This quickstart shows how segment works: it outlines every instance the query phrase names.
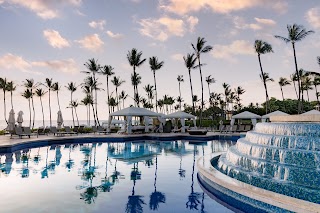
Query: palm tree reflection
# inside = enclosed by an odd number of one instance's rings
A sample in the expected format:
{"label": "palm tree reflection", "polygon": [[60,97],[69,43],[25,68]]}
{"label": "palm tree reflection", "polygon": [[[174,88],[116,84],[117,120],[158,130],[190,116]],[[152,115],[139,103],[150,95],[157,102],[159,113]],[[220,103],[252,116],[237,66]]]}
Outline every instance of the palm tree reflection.
{"label": "palm tree reflection", "polygon": [[23,150],[23,152],[21,158],[23,164],[21,172],[21,177],[24,178],[28,178],[29,176],[29,161],[30,155],[30,151],[29,149],[27,150]]}
{"label": "palm tree reflection", "polygon": [[112,188],[110,188],[114,185],[110,180],[110,179],[107,175],[108,161],[109,159],[107,154],[106,166],[105,175],[105,176],[101,181],[101,186],[100,184],[99,189],[103,192],[110,192]]}
{"label": "palm tree reflection", "polygon": [[150,197],[149,208],[152,210],[158,210],[160,202],[161,203],[165,203],[166,199],[165,194],[161,192],[157,191],[156,187],[157,175],[157,168],[158,170],[157,163],[157,153],[156,156],[156,167],[155,171],[154,188],[154,192],[151,193]]}
{"label": "palm tree reflection", "polygon": [[48,153],[49,147],[47,147],[46,158],[46,162],[45,166],[41,172],[41,177],[42,179],[46,177],[47,179],[48,177]]}
{"label": "palm tree reflection", "polygon": [[68,160],[65,164],[65,166],[68,170],[68,172],[70,172],[74,165],[74,161],[75,160],[71,159],[71,154],[72,148],[70,144],[69,147],[69,156]]}

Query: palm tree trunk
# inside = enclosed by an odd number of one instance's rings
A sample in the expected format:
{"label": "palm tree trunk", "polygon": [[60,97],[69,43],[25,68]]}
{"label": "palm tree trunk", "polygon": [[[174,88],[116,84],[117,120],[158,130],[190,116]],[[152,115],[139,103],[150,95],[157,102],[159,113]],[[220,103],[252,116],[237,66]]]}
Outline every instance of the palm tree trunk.
{"label": "palm tree trunk", "polygon": [[7,124],[8,124],[8,122],[6,116],[6,102],[5,95],[6,97],[5,92],[5,90],[3,91],[4,95],[4,117]]}
{"label": "palm tree trunk", "polygon": [[295,83],[295,81],[293,81],[293,83],[296,95],[296,96],[298,100],[298,95]]}
{"label": "palm tree trunk", "polygon": [[11,98],[11,106],[13,110],[13,92],[12,91],[10,92]]}
{"label": "palm tree trunk", "polygon": [[318,106],[319,104],[319,99],[318,95],[317,86],[315,84],[316,95]]}
{"label": "palm tree trunk", "polygon": [[284,98],[282,86],[280,86],[281,91],[283,100],[284,102]]}
{"label": "palm tree trunk", "polygon": [[156,108],[156,112],[158,112],[157,105],[157,99],[158,101],[157,96],[157,91],[156,82],[155,71],[153,70],[154,84],[155,88],[155,92],[156,104],[155,103]]}
{"label": "palm tree trunk", "polygon": [[116,93],[117,107],[118,112],[119,110],[119,100],[118,96],[117,87],[116,88]]}
{"label": "palm tree trunk", "polygon": [[72,99],[73,95],[73,93],[71,90],[71,98],[70,105],[72,112],[73,128],[75,125],[74,115],[72,103],[73,101],[73,97]]}
{"label": "palm tree trunk", "polygon": [[59,110],[60,111],[61,111],[59,99],[58,90],[57,91],[57,99]]}
{"label": "palm tree trunk", "polygon": [[88,117],[89,125],[90,127],[91,120],[90,109],[90,105],[88,105]]}
{"label": "palm tree trunk", "polygon": [[95,113],[94,104],[92,104],[93,115],[94,117],[95,126],[97,126],[97,123]]}
{"label": "palm tree trunk", "polygon": [[193,99],[193,90],[191,76],[191,69],[188,69],[189,77],[191,91],[191,95],[192,105],[192,109],[194,115],[195,113],[195,105]]}
{"label": "palm tree trunk", "polygon": [[50,128],[52,126],[52,122],[51,111],[51,100],[50,91],[50,87],[48,92],[49,94],[49,112],[50,124]]}
{"label": "palm tree trunk", "polygon": [[269,99],[267,89],[266,83],[264,77],[264,75],[261,62],[260,55],[261,54],[258,54],[258,58],[261,72],[261,78],[262,78],[265,90],[266,100],[266,114],[268,113],[269,101]]}
{"label": "palm tree trunk", "polygon": [[201,85],[201,105],[200,118],[200,122],[199,124],[201,128],[202,125],[202,116],[204,104],[204,95],[203,80],[201,67],[200,58],[200,54],[198,58],[199,66],[200,75]]}
{"label": "palm tree trunk", "polygon": [[108,107],[108,111],[110,115],[110,108],[109,103],[110,99],[109,90],[109,85],[108,81],[109,79],[107,74],[107,93]]}
{"label": "palm tree trunk", "polygon": [[77,121],[78,126],[80,126],[79,123],[79,121],[77,113],[76,108],[74,108]]}
{"label": "palm tree trunk", "polygon": [[[133,97],[136,105],[137,107],[137,100],[135,100],[136,94],[136,86],[137,85],[133,84],[134,90],[134,96]],[[136,74],[135,70],[135,66],[133,66],[133,73],[134,77]]]}
{"label": "palm tree trunk", "polygon": [[307,92],[308,102],[310,102],[309,97],[308,89],[305,91]]}
{"label": "palm tree trunk", "polygon": [[[31,97],[32,105],[33,113],[33,117],[32,130],[34,127],[35,115],[34,102],[33,97],[33,93]],[[31,92],[32,94],[32,89]]]}
{"label": "palm tree trunk", "polygon": [[294,54],[294,57],[296,72],[298,83],[298,93],[299,91],[298,96],[298,114],[300,114],[302,109],[301,98],[301,82],[299,74],[297,62],[296,56],[295,45],[293,41],[292,44]]}
{"label": "palm tree trunk", "polygon": [[30,98],[28,99],[29,105],[29,126],[31,129],[31,119],[32,121],[31,116],[31,105]]}
{"label": "palm tree trunk", "polygon": [[181,110],[181,106],[182,108],[181,103],[182,103],[181,100],[182,102],[181,93],[181,85],[179,80],[179,89],[180,103],[180,112]]}
{"label": "palm tree trunk", "polygon": [[42,99],[40,95],[41,108],[42,110],[43,123],[43,127],[45,127],[44,117],[44,113]]}

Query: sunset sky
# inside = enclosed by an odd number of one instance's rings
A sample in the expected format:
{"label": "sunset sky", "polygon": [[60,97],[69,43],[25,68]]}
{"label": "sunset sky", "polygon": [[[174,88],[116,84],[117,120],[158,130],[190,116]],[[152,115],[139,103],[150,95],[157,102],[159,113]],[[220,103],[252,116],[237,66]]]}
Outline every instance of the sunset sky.
{"label": "sunset sky", "polygon": [[[85,69],[84,63],[94,57],[102,65],[112,65],[117,76],[126,81],[118,90],[124,90],[133,97],[133,91],[130,80],[132,69],[129,65],[126,56],[129,50],[136,48],[143,53],[144,58],[155,56],[164,61],[164,67],[157,72],[158,97],[166,94],[178,97],[177,75],[183,75],[185,81],[182,85],[182,97],[189,105],[191,99],[188,74],[183,62],[182,56],[192,52],[191,43],[195,43],[198,36],[204,37],[209,45],[213,46],[213,51],[202,56],[204,77],[211,75],[217,80],[211,87],[211,91],[222,92],[222,83],[226,82],[233,88],[241,86],[247,91],[242,97],[244,105],[264,101],[264,90],[259,78],[260,71],[257,57],[253,48],[254,40],[259,39],[269,42],[273,47],[275,52],[262,56],[262,66],[276,82],[269,84],[269,95],[281,99],[278,81],[280,77],[287,77],[294,72],[293,54],[291,45],[274,38],[274,35],[287,36],[286,25],[295,23],[303,25],[306,29],[316,31],[296,46],[298,63],[299,68],[320,72],[316,59],[320,54],[320,5],[318,0],[230,0],[226,1],[210,0],[90,0],[0,0],[0,76],[21,85],[24,80],[32,78],[37,82],[44,82],[45,78],[51,78],[63,85],[60,98],[63,110],[64,119],[71,119],[71,111],[66,108],[70,99],[70,94],[64,86],[73,81],[79,85],[87,75],[80,72]],[[138,92],[144,95],[142,87],[148,84],[154,84],[148,61],[137,70],[143,79]],[[23,110],[28,115],[28,101],[20,96],[24,89],[20,85],[14,95],[15,111]],[[100,119],[107,119],[106,90],[98,93],[98,104]],[[192,73],[195,93],[201,97],[199,70],[195,69]],[[284,96],[294,98],[293,86],[284,87]],[[53,97],[52,108],[54,120],[58,109],[55,95]],[[78,111],[80,119],[86,119],[85,107],[79,106]],[[79,101],[85,96],[79,87],[74,97]],[[106,88],[106,77],[98,76],[101,87]],[[44,99],[46,118],[48,115],[48,100],[46,95]],[[36,109],[40,113],[39,99],[35,97]],[[132,98],[127,98],[126,105],[133,104]],[[0,107],[0,120],[3,120],[3,107]],[[208,99],[207,85],[205,85],[205,99]],[[37,112],[37,119],[41,119],[41,114]],[[1,92],[0,99],[2,104],[3,95]],[[310,98],[315,99],[314,91]],[[111,85],[111,92],[115,88]]]}

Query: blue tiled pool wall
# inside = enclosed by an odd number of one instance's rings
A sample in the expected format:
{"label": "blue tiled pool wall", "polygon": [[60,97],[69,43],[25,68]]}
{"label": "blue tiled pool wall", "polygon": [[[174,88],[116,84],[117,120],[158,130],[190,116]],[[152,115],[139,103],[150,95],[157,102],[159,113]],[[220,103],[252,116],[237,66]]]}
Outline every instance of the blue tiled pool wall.
{"label": "blue tiled pool wall", "polygon": [[225,155],[221,156],[220,160],[215,167],[228,176],[252,185],[282,194],[316,203],[320,203],[320,133],[320,124],[300,123],[295,124],[273,123],[261,123],[256,126],[256,131],[248,132],[245,138],[238,139],[236,146],[230,147]]}
{"label": "blue tiled pool wall", "polygon": [[[198,180],[202,187],[204,187],[207,191],[211,193],[217,198],[223,202],[228,204],[235,208],[241,212],[255,213],[270,212],[276,212],[280,213],[291,212],[289,211],[272,205],[253,199],[223,187],[215,183],[198,173]],[[212,165],[216,165],[218,159],[214,159],[211,161]]]}
{"label": "blue tiled pool wall", "polygon": [[58,137],[51,140],[46,139],[44,140],[30,141],[8,146],[4,146],[0,147],[0,153],[9,153],[24,149],[41,147],[51,145],[56,145],[69,143],[82,144],[80,143],[107,142],[128,142],[132,141],[151,140],[165,141],[176,140],[202,141],[221,140],[228,140],[235,141],[240,138],[240,136],[228,135],[214,135],[210,136],[202,137],[193,136],[191,137],[187,135],[183,136],[182,135],[172,136],[155,136],[153,135],[151,136],[117,137],[108,136],[104,137],[82,137],[84,138],[79,137],[75,138],[71,137],[70,138],[66,137]]}

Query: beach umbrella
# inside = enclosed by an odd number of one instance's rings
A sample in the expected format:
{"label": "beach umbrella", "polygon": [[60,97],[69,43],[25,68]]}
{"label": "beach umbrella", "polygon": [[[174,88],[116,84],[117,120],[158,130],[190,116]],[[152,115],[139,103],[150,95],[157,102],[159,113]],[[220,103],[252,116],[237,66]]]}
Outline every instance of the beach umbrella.
{"label": "beach umbrella", "polygon": [[9,114],[8,125],[6,129],[8,130],[6,131],[12,132],[14,130],[15,124],[15,114],[13,109],[11,109]]}
{"label": "beach umbrella", "polygon": [[62,114],[60,109],[57,114],[57,128],[60,129],[63,123],[63,119]]}
{"label": "beach umbrella", "polygon": [[18,113],[17,121],[20,127],[22,126],[23,120],[23,113],[24,112],[20,111]]}

